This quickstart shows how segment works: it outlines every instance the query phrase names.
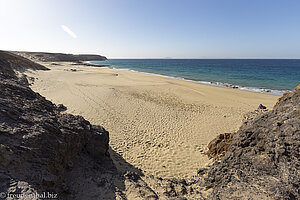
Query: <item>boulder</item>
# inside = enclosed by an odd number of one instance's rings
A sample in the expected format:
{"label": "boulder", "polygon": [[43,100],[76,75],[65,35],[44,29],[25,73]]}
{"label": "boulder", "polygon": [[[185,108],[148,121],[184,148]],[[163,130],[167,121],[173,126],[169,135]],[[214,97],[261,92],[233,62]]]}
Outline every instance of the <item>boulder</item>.
{"label": "boulder", "polygon": [[225,134],[221,134],[218,136],[208,144],[208,150],[206,153],[210,159],[211,158],[217,159],[223,156],[224,156],[232,142],[232,136],[235,134],[233,133],[223,133]]}

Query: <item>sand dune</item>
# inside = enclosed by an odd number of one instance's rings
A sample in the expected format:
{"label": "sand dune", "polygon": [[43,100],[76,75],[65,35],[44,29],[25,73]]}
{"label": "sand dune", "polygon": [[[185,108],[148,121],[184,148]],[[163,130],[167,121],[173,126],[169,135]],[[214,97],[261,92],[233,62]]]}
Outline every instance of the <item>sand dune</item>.
{"label": "sand dune", "polygon": [[[222,88],[194,83],[186,81],[135,72],[113,69],[82,66],[73,66],[69,63],[60,63],[60,65],[51,65],[51,63],[41,63],[52,70],[29,72],[27,74],[36,78],[31,88],[55,103],[62,103],[68,107],[67,112],[82,115],[92,123],[104,126],[110,133],[110,145],[113,150],[118,153],[129,163],[147,173],[163,177],[188,177],[196,174],[198,168],[206,165],[209,161],[204,152],[208,143],[216,136],[221,133],[235,131],[240,127],[244,114],[255,109],[261,103],[271,108],[278,98],[277,96],[261,94],[233,89]],[[119,158],[115,157],[113,162],[118,162]]]}

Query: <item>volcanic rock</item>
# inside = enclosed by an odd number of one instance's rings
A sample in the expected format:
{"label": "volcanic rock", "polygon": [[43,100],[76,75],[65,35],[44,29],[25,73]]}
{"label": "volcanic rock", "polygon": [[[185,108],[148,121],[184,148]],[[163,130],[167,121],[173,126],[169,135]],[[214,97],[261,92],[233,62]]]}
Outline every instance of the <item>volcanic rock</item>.
{"label": "volcanic rock", "polygon": [[61,106],[58,107],[37,93],[32,91],[23,77],[17,76],[17,72],[21,72],[26,69],[34,69],[47,70],[47,68],[10,53],[1,51],[0,54],[0,92],[1,90],[0,102],[0,191],[11,192],[27,195],[47,191],[59,194],[67,191],[63,177],[66,170],[72,161],[80,154],[84,153],[88,155],[98,162],[105,158],[108,147],[109,138],[108,133],[103,127],[92,125],[82,117],[61,113]]}
{"label": "volcanic rock", "polygon": [[232,138],[232,142],[225,156],[220,160],[212,165],[209,170],[205,185],[209,188],[214,188],[210,198],[214,199],[300,199],[300,140],[300,91],[298,86],[295,92],[285,93],[279,100],[272,111],[261,113],[252,119],[246,121]]}

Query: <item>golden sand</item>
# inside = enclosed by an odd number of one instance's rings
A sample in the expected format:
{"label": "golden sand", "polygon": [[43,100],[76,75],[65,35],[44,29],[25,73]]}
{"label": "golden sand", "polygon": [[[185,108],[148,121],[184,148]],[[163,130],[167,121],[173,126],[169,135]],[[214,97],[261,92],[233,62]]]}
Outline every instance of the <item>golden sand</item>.
{"label": "golden sand", "polygon": [[37,78],[31,88],[56,104],[62,103],[69,109],[65,112],[82,115],[93,124],[101,125],[110,132],[110,145],[113,151],[120,155],[113,157],[114,161],[122,166],[121,157],[133,166],[153,175],[163,177],[188,177],[196,174],[197,170],[210,162],[204,152],[208,143],[220,133],[237,131],[242,122],[243,114],[255,110],[260,103],[272,108],[279,96],[262,94],[234,89],[217,87],[148,74],[122,70],[74,65],[70,63],[57,63],[60,65],[53,65],[49,63],[40,63],[51,69],[50,71],[40,71],[28,72],[29,75]]}

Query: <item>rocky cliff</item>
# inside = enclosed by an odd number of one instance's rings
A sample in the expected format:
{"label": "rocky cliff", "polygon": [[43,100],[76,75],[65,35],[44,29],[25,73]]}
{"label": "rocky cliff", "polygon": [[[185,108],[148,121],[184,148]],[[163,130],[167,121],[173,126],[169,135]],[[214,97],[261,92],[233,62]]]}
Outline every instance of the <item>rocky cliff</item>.
{"label": "rocky cliff", "polygon": [[246,120],[237,133],[234,134],[230,142],[231,144],[228,148],[226,155],[220,160],[216,162],[209,169],[206,180],[206,186],[214,189],[211,198],[218,199],[300,199],[300,108],[300,90],[298,86],[294,92],[287,93],[282,96],[274,107],[272,111],[260,113],[252,119]]}
{"label": "rocky cliff", "polygon": [[[65,179],[66,169],[73,167],[73,160],[80,155],[90,157],[100,162],[104,159],[108,149],[109,136],[107,131],[102,126],[93,126],[81,116],[60,113],[63,106],[58,107],[40,95],[32,91],[28,86],[27,79],[22,76],[17,76],[17,72],[27,69],[47,70],[47,68],[7,52],[0,51],[0,159],[0,192],[3,192],[7,195],[19,194],[28,195],[40,194],[45,191],[62,195],[68,191],[67,185]],[[6,197],[1,193],[0,198]]]}
{"label": "rocky cliff", "polygon": [[76,55],[72,54],[56,53],[35,52],[28,52],[16,51],[11,52],[34,61],[37,62],[72,62],[89,61],[93,60],[94,61],[101,61],[106,60],[108,59],[104,56],[97,55],[91,54],[82,54]]}

